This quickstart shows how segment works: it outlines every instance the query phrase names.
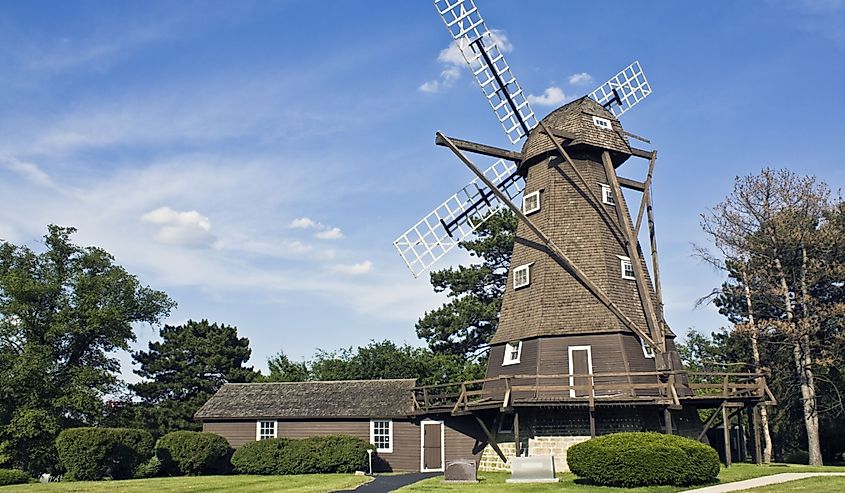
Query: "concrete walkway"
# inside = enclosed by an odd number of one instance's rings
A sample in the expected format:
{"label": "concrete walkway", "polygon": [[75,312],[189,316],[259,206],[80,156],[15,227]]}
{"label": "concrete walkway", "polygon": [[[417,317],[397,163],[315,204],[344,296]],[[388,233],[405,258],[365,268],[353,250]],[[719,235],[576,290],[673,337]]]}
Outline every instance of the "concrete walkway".
{"label": "concrete walkway", "polygon": [[358,487],[352,491],[355,493],[386,493],[394,491],[399,488],[406,486],[431,477],[437,476],[443,473],[415,473],[388,475],[378,475],[374,476],[373,480]]}
{"label": "concrete walkway", "polygon": [[722,493],[746,490],[752,488],[787,482],[819,476],[845,476],[845,473],[833,472],[829,473],[819,472],[817,473],[783,473],[766,476],[740,481],[727,483],[690,490],[686,490],[684,493]]}

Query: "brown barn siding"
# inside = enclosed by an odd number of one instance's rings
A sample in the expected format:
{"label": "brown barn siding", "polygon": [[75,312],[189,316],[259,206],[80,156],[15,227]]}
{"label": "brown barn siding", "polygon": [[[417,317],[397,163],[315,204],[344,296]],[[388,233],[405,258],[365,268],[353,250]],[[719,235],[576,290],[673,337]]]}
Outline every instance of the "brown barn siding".
{"label": "brown barn siding", "polygon": [[224,421],[220,422],[210,421],[205,421],[202,430],[205,432],[214,433],[227,439],[231,447],[237,448],[246,443],[251,442],[256,440],[256,421]]}
{"label": "brown barn siding", "polygon": [[479,464],[482,452],[487,442],[485,437],[479,426],[473,419],[466,417],[459,418],[450,418],[444,421],[446,425],[445,432],[445,461],[460,459],[473,459]]}

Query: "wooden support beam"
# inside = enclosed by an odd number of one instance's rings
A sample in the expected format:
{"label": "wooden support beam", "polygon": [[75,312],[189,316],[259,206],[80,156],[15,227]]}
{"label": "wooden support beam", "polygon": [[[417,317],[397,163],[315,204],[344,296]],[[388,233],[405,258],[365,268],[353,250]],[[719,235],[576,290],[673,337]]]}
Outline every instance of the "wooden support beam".
{"label": "wooden support beam", "polygon": [[[507,160],[513,161],[518,163],[522,161],[522,154],[518,152],[469,141],[455,138],[450,138],[454,145],[460,149],[466,151]],[[435,137],[435,145],[446,146],[445,140],[443,139],[443,135],[438,132]]]}
{"label": "wooden support beam", "polygon": [[749,405],[747,408],[747,412],[749,420],[749,430],[751,435],[752,447],[752,458],[755,465],[762,465],[762,447],[760,434],[759,405]]}
{"label": "wooden support beam", "polygon": [[497,442],[495,436],[491,432],[484,422],[478,415],[473,413],[473,415],[487,438],[490,445],[502,461],[507,465],[508,461],[506,457],[503,453]]}
{"label": "wooden support beam", "polygon": [[656,153],[654,153],[650,161],[645,182],[643,186],[644,189],[640,204],[636,224],[634,230],[635,236],[638,237],[641,229],[642,220],[644,215],[645,209],[649,199],[650,195],[651,183],[655,161],[656,161]]}
{"label": "wooden support beam", "polygon": [[626,188],[640,192],[644,192],[647,186],[645,183],[631,179],[622,177],[618,177],[619,182],[621,187]]}
{"label": "wooden support beam", "polygon": [[652,270],[655,293],[658,304],[658,312],[661,324],[664,319],[664,303],[663,299],[659,265],[657,241],[653,211],[652,198],[651,193],[648,194],[647,211],[648,224],[652,262]]}
{"label": "wooden support beam", "polygon": [[596,429],[595,410],[592,406],[588,409],[589,414],[590,434],[592,438],[596,437]]}
{"label": "wooden support beam", "polygon": [[740,462],[745,462],[747,459],[747,449],[745,443],[745,432],[743,422],[743,418],[744,410],[742,407],[736,410],[737,419],[738,433],[740,439],[738,440],[737,455],[736,461]]}
{"label": "wooden support beam", "polygon": [[665,358],[665,339],[661,325],[656,317],[651,297],[645,281],[645,276],[637,246],[638,242],[633,233],[633,225],[623,197],[612,161],[608,151],[603,151],[602,160],[605,170],[614,198],[617,218],[626,239],[625,247],[634,271],[637,290],[644,313],[649,332],[653,340],[652,347],[655,353],[658,370],[669,369]]}
{"label": "wooden support beam", "polygon": [[560,247],[556,244],[523,213],[521,208],[517,206],[482,173],[447,137],[443,136],[447,145],[456,155],[517,217],[521,221],[527,226],[558,260],[563,266],[570,273],[589,291],[601,302],[628,328],[654,348],[655,343],[648,334],[629,318],[621,310],[609,297],[600,286],[593,281],[586,273],[573,263]]}
{"label": "wooden support beam", "polygon": [[519,411],[515,409],[514,414],[514,420],[513,427],[514,435],[515,453],[517,457],[522,457],[521,450],[520,423],[519,416]]}
{"label": "wooden support beam", "polygon": [[652,151],[647,151],[642,149],[634,148],[636,147],[631,147],[632,153],[633,156],[642,158],[646,159],[650,159],[652,154]]}
{"label": "wooden support beam", "polygon": [[673,434],[673,426],[671,408],[667,405],[664,409],[664,413],[665,433],[670,435]]}
{"label": "wooden support beam", "polygon": [[722,406],[723,433],[724,447],[725,467],[731,467],[732,461],[731,454],[730,431],[730,420],[726,406]]}

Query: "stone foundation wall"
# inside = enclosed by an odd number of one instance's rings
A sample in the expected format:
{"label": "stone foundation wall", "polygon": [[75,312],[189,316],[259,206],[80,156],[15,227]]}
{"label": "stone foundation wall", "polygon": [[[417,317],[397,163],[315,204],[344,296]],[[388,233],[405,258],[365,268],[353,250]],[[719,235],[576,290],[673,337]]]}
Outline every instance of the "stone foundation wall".
{"label": "stone foundation wall", "polygon": [[[528,438],[527,456],[540,456],[553,455],[556,472],[569,472],[566,461],[567,449],[571,446],[589,439],[589,436],[543,436],[545,437]],[[488,445],[483,452],[479,466],[479,470],[483,472],[510,472],[510,464],[503,463],[493,449]],[[513,442],[500,442],[499,446],[506,457],[510,458],[515,456],[515,446]]]}

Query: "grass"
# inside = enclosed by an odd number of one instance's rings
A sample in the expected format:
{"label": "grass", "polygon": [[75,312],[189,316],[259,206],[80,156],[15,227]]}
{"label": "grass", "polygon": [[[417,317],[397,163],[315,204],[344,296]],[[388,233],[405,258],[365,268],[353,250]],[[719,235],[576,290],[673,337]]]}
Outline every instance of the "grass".
{"label": "grass", "polygon": [[60,483],[17,485],[0,487],[0,493],[41,493],[139,493],[152,491],[157,493],[209,492],[265,493],[282,491],[296,493],[324,493],[337,490],[352,489],[369,480],[365,477],[348,474],[317,474],[313,475],[263,476],[238,475],[234,476],[211,476],[145,479],[141,480],[64,482]]}
{"label": "grass", "polygon": [[[547,484],[506,484],[505,480],[511,476],[507,473],[480,473],[478,484],[445,484],[440,477],[432,478],[397,490],[404,493],[441,492],[502,492],[513,493],[526,491],[537,492],[580,493],[614,493],[618,492],[671,493],[682,491],[690,488],[671,486],[646,487],[630,489],[595,486],[583,483],[570,473],[559,474],[560,482]],[[779,464],[759,466],[747,464],[736,464],[730,468],[722,468],[718,479],[718,483],[726,483],[786,472],[845,472],[844,467],[817,467]],[[845,489],[821,490],[813,493],[827,493],[827,491],[845,491]],[[784,491],[782,490],[761,490],[765,491]],[[821,478],[830,480],[834,478]]]}
{"label": "grass", "polygon": [[766,486],[744,490],[748,493],[766,493],[799,492],[826,493],[840,493],[845,491],[845,477],[837,476],[839,477],[817,477]]}

